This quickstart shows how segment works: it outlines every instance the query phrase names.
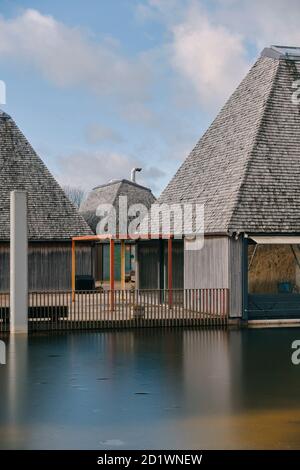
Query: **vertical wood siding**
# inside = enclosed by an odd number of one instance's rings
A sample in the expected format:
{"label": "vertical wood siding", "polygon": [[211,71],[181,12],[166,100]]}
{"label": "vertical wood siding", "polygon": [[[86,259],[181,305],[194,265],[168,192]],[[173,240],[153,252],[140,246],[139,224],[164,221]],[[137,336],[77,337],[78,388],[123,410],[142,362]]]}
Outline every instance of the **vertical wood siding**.
{"label": "vertical wood siding", "polygon": [[[54,243],[33,243],[29,244],[28,261],[28,281],[30,290],[62,290],[71,288],[71,243],[52,242]],[[76,249],[76,274],[91,274],[91,247],[87,245],[77,244]],[[2,243],[0,246],[0,291],[9,291],[9,243]]]}
{"label": "vertical wood siding", "polygon": [[229,288],[229,237],[207,237],[204,241],[204,247],[200,250],[187,250],[185,245],[184,256],[184,289],[213,288]]}
{"label": "vertical wood siding", "polygon": [[158,242],[152,242],[140,242],[138,246],[138,254],[139,276],[139,289],[159,289],[159,246]]}
{"label": "vertical wood siding", "polygon": [[[157,241],[141,242],[138,245],[139,254],[138,267],[139,288],[142,289],[159,289],[157,288],[167,289],[168,267],[168,249],[166,240],[163,241],[163,255],[161,260],[160,257],[160,242],[158,239]],[[174,240],[172,248],[173,260],[172,266],[173,282],[173,289],[183,289],[184,266],[183,255],[183,240]],[[161,283],[160,280],[160,276],[162,276]],[[162,265],[160,270],[160,262]]]}
{"label": "vertical wood siding", "polygon": [[[183,289],[184,283],[184,265],[183,244],[183,240],[173,240],[172,247],[172,267],[173,289]],[[164,243],[164,263],[165,267],[164,272],[165,273],[164,280],[164,288],[167,289],[168,287],[167,283],[168,275],[168,251],[167,240]]]}
{"label": "vertical wood siding", "polygon": [[242,296],[243,288],[242,265],[242,257],[243,243],[242,239],[235,240],[231,238],[229,241],[229,278],[230,300],[230,317],[242,317]]}

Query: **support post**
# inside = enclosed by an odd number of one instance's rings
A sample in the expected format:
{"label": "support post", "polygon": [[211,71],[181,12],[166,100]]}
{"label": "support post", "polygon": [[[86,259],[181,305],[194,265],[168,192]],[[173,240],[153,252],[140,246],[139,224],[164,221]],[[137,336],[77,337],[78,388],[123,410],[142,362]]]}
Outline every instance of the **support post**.
{"label": "support post", "polygon": [[166,284],[165,273],[165,252],[164,254],[165,249],[164,240],[159,238],[158,243],[158,279],[159,299],[160,303],[162,303],[166,302],[166,299],[165,292],[167,288]]}
{"label": "support post", "polygon": [[125,273],[126,275],[125,268],[126,270],[125,261],[125,240],[121,240],[121,289],[124,290],[125,290],[126,285],[125,284]]}
{"label": "support post", "polygon": [[139,288],[139,245],[137,239],[133,248],[134,250],[134,263],[135,281],[135,290],[138,290]]}
{"label": "support post", "polygon": [[99,277],[100,285],[101,287],[103,280],[103,244],[99,244],[95,246],[99,247],[98,248],[98,254],[97,258],[98,268]]}
{"label": "support post", "polygon": [[242,319],[244,320],[248,320],[248,238],[243,237],[242,242]]}
{"label": "support post", "polygon": [[110,239],[110,302],[111,310],[114,310],[114,240],[112,239]]}
{"label": "support post", "polygon": [[24,191],[12,191],[10,194],[10,329],[11,333],[28,333],[28,249],[27,216],[27,193]]}
{"label": "support post", "polygon": [[72,297],[72,302],[76,301],[75,300],[76,279],[76,257],[75,244],[75,240],[72,239],[72,253],[71,260],[72,266],[71,271],[71,275]]}
{"label": "support post", "polygon": [[173,298],[173,291],[172,293],[173,286],[173,282],[172,263],[172,239],[171,236],[168,240],[168,281],[169,301],[169,308],[172,308]]}

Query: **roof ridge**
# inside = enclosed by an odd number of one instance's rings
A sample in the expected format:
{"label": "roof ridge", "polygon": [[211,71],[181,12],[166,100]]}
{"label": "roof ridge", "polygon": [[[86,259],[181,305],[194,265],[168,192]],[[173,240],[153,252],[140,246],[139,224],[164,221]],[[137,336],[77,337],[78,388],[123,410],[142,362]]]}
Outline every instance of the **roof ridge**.
{"label": "roof ridge", "polygon": [[105,187],[114,185],[122,183],[123,184],[127,184],[138,187],[144,189],[145,189],[151,192],[151,188],[148,187],[132,181],[125,178],[123,178],[119,179],[113,180],[103,184],[95,186],[96,187],[92,188],[92,191],[98,189],[105,188]]}
{"label": "roof ridge", "polygon": [[275,59],[277,63],[276,69],[274,70],[269,90],[264,103],[261,109],[260,116],[258,120],[258,124],[254,135],[252,144],[251,144],[246,158],[245,167],[243,171],[243,175],[236,193],[235,198],[231,212],[230,218],[229,218],[227,230],[229,231],[231,228],[231,224],[235,215],[236,210],[238,207],[240,194],[243,187],[248,176],[248,170],[251,163],[251,159],[254,150],[257,144],[259,138],[259,134],[263,124],[263,117],[264,117],[269,105],[269,99],[272,94],[274,90],[276,81],[280,66],[280,61]]}

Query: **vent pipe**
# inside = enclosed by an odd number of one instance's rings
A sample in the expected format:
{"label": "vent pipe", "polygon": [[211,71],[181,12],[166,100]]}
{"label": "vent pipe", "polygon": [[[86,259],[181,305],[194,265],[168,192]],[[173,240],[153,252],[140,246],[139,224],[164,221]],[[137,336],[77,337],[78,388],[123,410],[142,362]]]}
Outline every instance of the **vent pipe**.
{"label": "vent pipe", "polygon": [[141,172],[142,170],[142,168],[133,168],[131,171],[131,181],[135,183],[136,181],[136,172]]}

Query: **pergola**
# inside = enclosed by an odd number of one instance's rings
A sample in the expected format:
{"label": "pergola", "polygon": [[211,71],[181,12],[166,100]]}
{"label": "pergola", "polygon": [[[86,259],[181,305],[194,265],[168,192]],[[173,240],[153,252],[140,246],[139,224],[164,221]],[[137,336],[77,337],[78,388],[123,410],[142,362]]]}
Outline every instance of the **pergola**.
{"label": "pergola", "polygon": [[114,260],[115,258],[114,253],[115,241],[120,242],[121,246],[121,290],[125,289],[125,244],[126,240],[134,241],[141,240],[149,240],[168,239],[168,269],[167,288],[169,292],[169,305],[172,305],[172,291],[173,287],[172,264],[172,244],[174,236],[173,234],[161,234],[157,235],[143,234],[139,234],[135,237],[132,237],[127,234],[125,235],[117,234],[119,235],[101,234],[102,235],[80,236],[72,237],[72,300],[75,301],[76,279],[76,242],[107,241],[110,243],[110,282],[111,304],[113,304],[115,285]]}

